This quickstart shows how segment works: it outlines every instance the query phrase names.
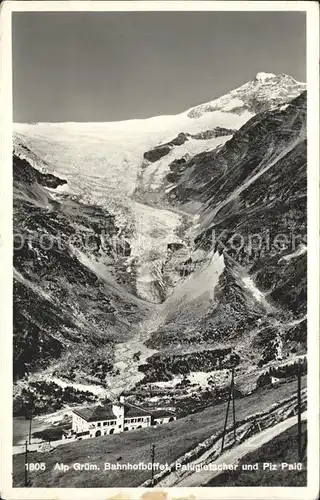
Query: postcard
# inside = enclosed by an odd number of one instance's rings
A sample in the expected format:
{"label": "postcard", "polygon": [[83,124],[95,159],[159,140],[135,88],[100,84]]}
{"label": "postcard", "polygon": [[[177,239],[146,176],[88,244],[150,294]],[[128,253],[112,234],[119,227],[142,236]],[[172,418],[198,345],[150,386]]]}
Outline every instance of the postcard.
{"label": "postcard", "polygon": [[314,499],[318,497],[319,465],[319,9],[316,2],[114,1],[3,1],[1,8],[1,288],[0,301],[1,337],[2,440],[1,499],[28,499],[198,500],[207,499]]}

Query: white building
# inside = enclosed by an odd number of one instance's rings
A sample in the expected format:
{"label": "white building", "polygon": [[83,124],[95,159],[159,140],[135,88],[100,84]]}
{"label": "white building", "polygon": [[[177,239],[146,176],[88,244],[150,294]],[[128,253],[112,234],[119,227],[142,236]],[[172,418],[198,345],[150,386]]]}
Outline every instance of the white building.
{"label": "white building", "polygon": [[86,438],[87,437],[96,437],[104,435],[118,433],[166,423],[176,420],[174,412],[167,410],[158,410],[152,411],[144,409],[131,403],[125,402],[121,396],[119,402],[77,409],[73,409],[72,420],[72,430],[70,436]]}

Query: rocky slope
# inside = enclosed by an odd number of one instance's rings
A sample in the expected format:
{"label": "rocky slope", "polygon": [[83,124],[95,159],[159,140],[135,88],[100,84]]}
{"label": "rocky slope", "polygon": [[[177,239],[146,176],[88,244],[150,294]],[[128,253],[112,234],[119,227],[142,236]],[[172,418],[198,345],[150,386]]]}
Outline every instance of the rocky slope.
{"label": "rocky slope", "polygon": [[[247,387],[270,365],[290,362],[306,351],[306,103],[305,86],[286,75],[258,74],[253,80],[217,100],[190,109],[180,115],[108,124],[55,124],[17,125],[14,140],[14,232],[24,243],[14,251],[15,273],[15,375],[18,379],[45,374],[122,390],[136,384],[140,395],[150,394],[150,390],[178,393],[186,394],[185,386],[195,385],[186,393],[199,392],[199,379],[203,389],[224,387],[229,367],[236,366],[238,375],[252,377]],[[52,245],[44,249],[46,238]]]}
{"label": "rocky slope", "polygon": [[[223,255],[224,267],[220,274],[211,305],[198,317],[198,303],[188,303],[188,314],[184,311],[185,303],[179,304],[174,293],[171,301],[174,314],[168,316],[161,328],[149,339],[148,346],[161,350],[162,378],[166,381],[177,373],[185,374],[185,366],[179,371],[169,368],[173,356],[185,361],[181,364],[191,366],[190,356],[198,361],[204,371],[214,370],[215,363],[209,362],[218,347],[231,348],[238,371],[257,370],[276,360],[283,361],[305,352],[306,346],[307,264],[306,241],[306,203],[307,199],[306,168],[306,94],[302,93],[288,105],[258,114],[240,129],[221,149],[201,154],[182,165],[176,161],[170,166],[174,175],[173,186],[167,196],[171,204],[182,208],[192,200],[198,201],[198,224],[194,230],[195,246],[188,262],[192,271],[188,278],[190,284],[213,252]],[[150,373],[154,373],[153,378],[160,379],[159,354],[148,359]],[[227,368],[222,359],[220,368]]]}
{"label": "rocky slope", "polygon": [[149,308],[134,295],[134,279],[126,270],[126,263],[130,255],[130,246],[124,236],[118,236],[118,229],[112,216],[106,210],[77,203],[67,195],[57,194],[55,187],[66,185],[66,181],[51,174],[43,174],[36,170],[26,161],[13,155],[14,212],[14,340],[14,377],[19,378],[33,371],[46,368],[48,364],[58,360],[59,374],[73,380],[76,373],[81,372],[98,383],[112,367],[113,343],[128,337],[128,330],[134,331],[136,325]]}

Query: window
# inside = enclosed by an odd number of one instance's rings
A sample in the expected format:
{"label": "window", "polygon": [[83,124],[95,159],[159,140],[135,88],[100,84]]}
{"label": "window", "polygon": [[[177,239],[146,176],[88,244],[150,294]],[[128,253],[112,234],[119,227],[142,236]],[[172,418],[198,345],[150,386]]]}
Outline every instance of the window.
{"label": "window", "polygon": [[98,422],[97,425],[99,428],[101,426],[101,422]]}

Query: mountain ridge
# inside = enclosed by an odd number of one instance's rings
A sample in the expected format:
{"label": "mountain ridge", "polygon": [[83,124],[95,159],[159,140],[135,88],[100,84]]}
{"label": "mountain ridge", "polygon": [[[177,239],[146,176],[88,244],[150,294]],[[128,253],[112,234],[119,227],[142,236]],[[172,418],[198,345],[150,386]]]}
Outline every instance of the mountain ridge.
{"label": "mountain ridge", "polygon": [[[118,120],[107,122],[85,122],[96,125],[104,123],[109,123],[114,125],[128,123],[132,124],[148,120],[152,121],[158,118],[167,118],[171,119],[176,116],[187,115],[192,109],[212,103],[247,86],[252,83],[257,82],[264,84],[267,80],[272,80],[272,83],[278,85],[279,83],[284,84],[291,83],[289,84],[301,87],[304,91],[306,88],[306,83],[298,81],[291,76],[285,73],[276,74],[272,73],[258,72],[252,79],[246,82],[235,89],[232,89],[221,96],[209,101],[203,102],[205,103],[196,104],[179,113],[166,115],[154,115],[150,117],[136,119]],[[42,122],[15,122],[15,125],[37,125],[52,124],[53,126],[61,124],[79,125],[84,122],[67,121],[63,122]]]}

